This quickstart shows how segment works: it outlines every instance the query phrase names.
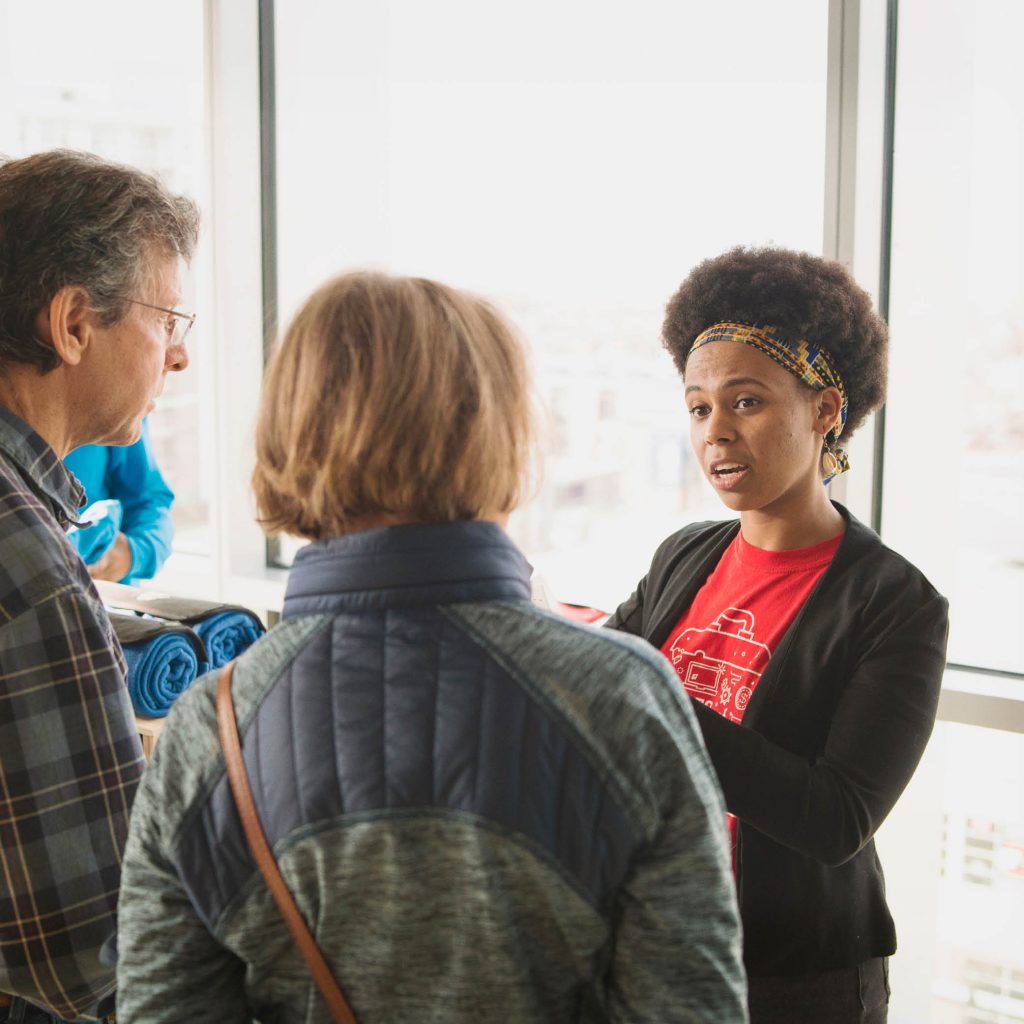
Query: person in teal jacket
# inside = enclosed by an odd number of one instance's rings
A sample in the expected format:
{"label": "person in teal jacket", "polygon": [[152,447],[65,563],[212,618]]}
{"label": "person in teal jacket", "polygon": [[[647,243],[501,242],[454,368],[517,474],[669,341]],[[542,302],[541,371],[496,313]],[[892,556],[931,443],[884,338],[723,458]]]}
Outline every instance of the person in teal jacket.
{"label": "person in teal jacket", "polygon": [[65,459],[65,464],[84,486],[88,501],[81,521],[93,523],[89,527],[72,529],[69,537],[95,578],[131,584],[154,577],[170,554],[173,531],[170,511],[174,496],[157,466],[150,442],[148,423],[143,421],[141,438],[133,444],[122,447],[87,445],[72,451]]}

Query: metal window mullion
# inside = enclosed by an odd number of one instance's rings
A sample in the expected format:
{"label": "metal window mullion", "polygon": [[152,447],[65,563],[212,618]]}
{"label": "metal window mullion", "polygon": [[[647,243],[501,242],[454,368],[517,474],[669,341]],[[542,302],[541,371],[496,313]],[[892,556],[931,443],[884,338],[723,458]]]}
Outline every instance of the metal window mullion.
{"label": "metal window mullion", "polygon": [[858,103],[860,0],[829,0],[827,56],[825,175],[823,255],[852,267],[854,253]]}
{"label": "metal window mullion", "polygon": [[[879,314],[889,323],[890,307],[895,137],[897,54],[898,48],[898,0],[888,0],[886,27],[886,67],[882,186],[882,212],[878,301]],[[871,525],[876,532],[881,533],[884,472],[886,409],[884,404],[875,415],[872,502]]]}
{"label": "metal window mullion", "polygon": [[[852,269],[854,260],[857,165],[858,91],[860,49],[860,0],[829,0],[827,39],[826,103],[824,189],[822,255],[837,260]],[[845,503],[849,502],[847,480],[840,476],[830,487],[830,496]]]}
{"label": "metal window mullion", "polygon": [[[276,99],[276,48],[274,0],[258,0],[259,31],[260,163],[260,178],[262,265],[263,345],[264,366],[268,361],[277,335],[279,298],[278,289],[277,186]],[[281,543],[277,536],[267,536],[265,543],[265,563],[268,568],[282,567]]]}

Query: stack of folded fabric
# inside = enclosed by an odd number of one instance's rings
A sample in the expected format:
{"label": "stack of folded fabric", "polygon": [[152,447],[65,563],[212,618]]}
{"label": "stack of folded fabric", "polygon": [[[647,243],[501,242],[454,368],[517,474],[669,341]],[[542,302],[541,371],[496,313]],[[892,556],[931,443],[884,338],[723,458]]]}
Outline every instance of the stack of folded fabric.
{"label": "stack of folded fabric", "polygon": [[171,597],[159,593],[113,584],[100,584],[98,588],[105,604],[113,611],[112,620],[128,661],[130,694],[137,713],[149,717],[165,717],[176,698],[201,673],[224,665],[242,653],[266,631],[262,623],[253,612],[242,607],[193,599]]}

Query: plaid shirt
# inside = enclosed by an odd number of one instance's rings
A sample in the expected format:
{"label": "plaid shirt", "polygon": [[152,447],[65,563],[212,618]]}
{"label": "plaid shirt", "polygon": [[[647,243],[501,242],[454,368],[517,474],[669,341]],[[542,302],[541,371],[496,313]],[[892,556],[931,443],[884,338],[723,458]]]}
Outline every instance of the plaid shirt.
{"label": "plaid shirt", "polygon": [[62,1018],[94,1018],[112,1010],[116,970],[101,960],[100,948],[114,937],[121,862],[130,808],[144,764],[126,686],[124,660],[92,581],[64,534],[83,497],[82,488],[40,436],[0,406],[0,991],[23,996]]}

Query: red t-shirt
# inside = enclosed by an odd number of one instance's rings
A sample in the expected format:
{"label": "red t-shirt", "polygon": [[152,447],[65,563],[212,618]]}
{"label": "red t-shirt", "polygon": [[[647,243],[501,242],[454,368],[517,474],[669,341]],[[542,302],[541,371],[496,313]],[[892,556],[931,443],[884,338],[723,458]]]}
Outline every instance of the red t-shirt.
{"label": "red t-shirt", "polygon": [[[751,546],[738,534],[660,649],[668,657],[688,694],[734,722],[740,722],[770,657],[839,547],[842,535],[809,547],[785,551],[768,551]],[[729,815],[730,836],[735,849],[735,820]]]}

